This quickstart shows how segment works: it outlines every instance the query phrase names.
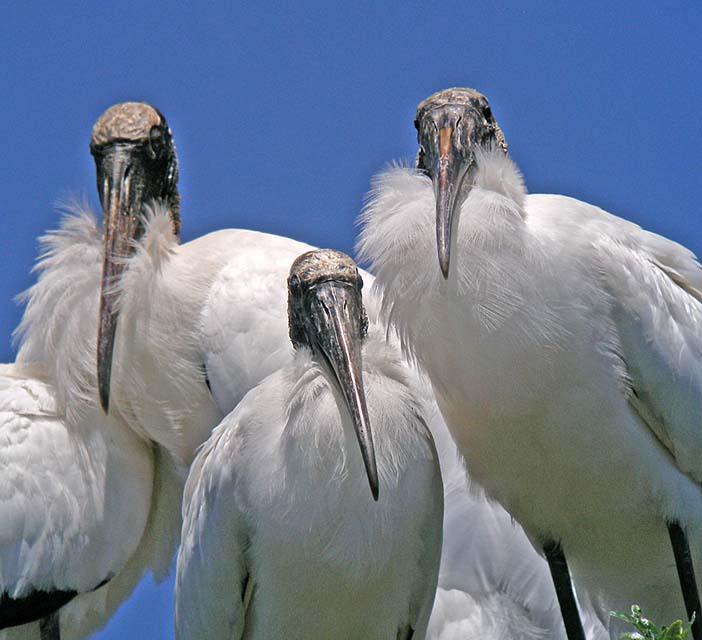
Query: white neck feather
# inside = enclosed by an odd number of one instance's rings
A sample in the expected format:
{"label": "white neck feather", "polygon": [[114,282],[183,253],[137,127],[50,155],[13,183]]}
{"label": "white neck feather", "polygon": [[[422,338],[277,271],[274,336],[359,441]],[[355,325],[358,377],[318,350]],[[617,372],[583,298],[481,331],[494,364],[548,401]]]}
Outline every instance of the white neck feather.
{"label": "white neck feather", "polygon": [[521,172],[508,155],[499,149],[493,148],[488,150],[479,149],[476,154],[476,161],[478,169],[475,179],[475,184],[478,188],[504,196],[513,202],[519,209],[523,211],[524,202],[527,192]]}
{"label": "white neck feather", "polygon": [[[447,296],[465,306],[461,321],[474,323],[476,331],[483,335],[497,331],[529,304],[538,304],[542,293],[533,289],[534,278],[525,275],[548,267],[542,248],[529,232],[524,205],[526,193],[521,174],[508,156],[498,150],[490,150],[477,154],[478,169],[474,186],[456,217],[452,238],[450,276],[446,282],[441,275],[437,255],[435,221],[435,201],[431,180],[417,170],[393,166],[376,177],[360,220],[362,228],[357,248],[362,260],[368,262],[376,277],[376,288],[381,292],[383,313],[398,330],[405,350],[411,353],[419,338],[437,333],[436,315],[445,312]],[[533,331],[536,337],[551,327],[533,327],[525,321],[518,331]]]}
{"label": "white neck feather", "polygon": [[200,316],[213,276],[220,265],[217,257],[201,251],[192,253],[189,244],[180,246],[166,205],[156,204],[146,212],[144,233],[120,281],[119,318],[113,362],[112,383],[113,405],[125,421],[136,430],[143,429],[146,436],[160,444],[181,461],[189,463],[196,447],[200,445],[221,417],[207,388],[200,342]]}
{"label": "white neck feather", "polygon": [[14,334],[19,346],[17,361],[24,363],[41,363],[46,368],[49,381],[55,386],[59,410],[76,416],[82,414],[88,406],[94,406],[97,401],[96,374],[97,313],[102,262],[102,249],[101,236],[96,218],[85,201],[72,201],[63,206],[64,214],[58,230],[49,232],[40,239],[40,254],[34,270],[39,274],[37,282],[18,298],[27,304],[22,319]]}

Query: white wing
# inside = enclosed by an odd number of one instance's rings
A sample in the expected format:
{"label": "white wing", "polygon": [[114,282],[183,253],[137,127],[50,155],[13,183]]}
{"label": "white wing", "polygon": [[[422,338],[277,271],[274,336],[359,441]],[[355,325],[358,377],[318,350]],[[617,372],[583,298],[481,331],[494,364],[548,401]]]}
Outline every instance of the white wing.
{"label": "white wing", "polygon": [[290,361],[292,353],[287,328],[287,278],[290,267],[295,258],[314,247],[286,238],[248,231],[237,231],[237,246],[213,283],[202,313],[202,346],[205,356],[205,365],[212,392],[220,408],[225,414],[232,410],[245,394],[268,375]]}
{"label": "white wing", "polygon": [[235,446],[235,428],[229,416],[215,431],[199,452],[190,469],[183,500],[183,524],[180,548],[178,554],[175,596],[175,627],[177,640],[208,638],[239,640],[243,635],[246,607],[254,584],[249,582],[244,553],[248,540],[244,514],[240,511],[236,502],[236,480],[231,472],[232,466],[230,459]]}
{"label": "white wing", "polygon": [[57,411],[53,388],[15,365],[0,365],[0,538],[0,590],[12,598],[21,597],[36,589],[90,591],[118,572],[136,548],[142,536],[149,512],[153,479],[153,462],[150,449],[130,433],[113,427],[111,420],[97,411],[86,416],[84,421],[69,428],[62,414]]}
{"label": "white wing", "polygon": [[604,274],[606,285],[612,295],[613,315],[621,342],[622,356],[631,379],[632,396],[629,401],[640,416],[672,454],[679,468],[690,475],[699,483],[702,479],[702,321],[702,272],[691,254],[680,246],[652,234],[638,232],[638,247],[603,241],[600,245],[602,255],[615,263],[608,264]]}
{"label": "white wing", "polygon": [[[155,472],[151,509],[145,530],[137,548],[117,574],[99,590],[81,594],[61,609],[61,638],[85,638],[104,626],[106,622],[132,593],[146,573],[150,572],[157,583],[166,579],[180,539],[181,520],[180,511],[184,481],[184,471],[162,448],[155,447],[153,452]],[[11,634],[7,640],[16,640]],[[35,632],[31,640],[38,638]]]}
{"label": "white wing", "polygon": [[610,295],[613,322],[621,358],[628,374],[631,390],[630,405],[673,455],[679,468],[690,475],[698,482],[702,481],[702,422],[700,410],[702,403],[702,268],[693,254],[680,245],[585,203],[560,196],[529,196],[541,202],[540,210],[556,211],[561,222],[554,221],[550,227],[563,230],[565,213],[580,226],[569,235],[580,234],[591,257],[590,268],[598,271],[603,285]]}

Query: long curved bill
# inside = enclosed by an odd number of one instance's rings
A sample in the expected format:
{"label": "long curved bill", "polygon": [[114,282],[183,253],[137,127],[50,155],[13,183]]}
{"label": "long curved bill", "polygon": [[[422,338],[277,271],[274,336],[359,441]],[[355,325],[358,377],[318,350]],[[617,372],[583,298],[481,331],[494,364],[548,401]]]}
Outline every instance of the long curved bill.
{"label": "long curved bill", "polygon": [[[467,197],[472,186],[470,182],[471,175],[475,170],[475,164],[471,154],[466,159],[466,151],[461,152],[456,148],[453,128],[448,126],[439,130],[439,151],[437,165],[431,171],[436,203],[436,234],[439,263],[444,278],[448,279],[450,264],[452,229],[454,214],[457,207],[459,192],[463,201]],[[463,187],[467,177],[469,183]]]}
{"label": "long curved bill", "polygon": [[362,377],[361,354],[361,329],[359,325],[362,305],[360,292],[350,285],[334,281],[328,281],[315,286],[312,318],[315,324],[316,346],[322,353],[334,373],[353,423],[373,498],[378,501],[379,486],[374,445],[368,415]]}
{"label": "long curved bill", "polygon": [[103,208],[104,227],[103,232],[103,270],[102,275],[97,350],[97,377],[100,402],[106,414],[109,410],[111,373],[117,318],[117,312],[115,305],[117,297],[116,288],[126,263],[126,259],[133,253],[134,247],[133,241],[136,237],[139,230],[138,213],[142,205],[134,195],[137,190],[132,183],[133,178],[131,174],[132,160],[129,147],[112,149],[102,160],[98,181]]}

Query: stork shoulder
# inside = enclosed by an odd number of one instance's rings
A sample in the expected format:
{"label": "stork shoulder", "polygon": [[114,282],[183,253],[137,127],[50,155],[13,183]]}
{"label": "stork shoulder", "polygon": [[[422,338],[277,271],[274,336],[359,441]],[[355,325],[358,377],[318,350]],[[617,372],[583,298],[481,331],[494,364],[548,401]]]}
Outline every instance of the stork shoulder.
{"label": "stork shoulder", "polygon": [[[529,212],[538,210],[542,222],[550,220],[556,226],[560,212],[562,225],[572,227],[564,232],[572,238],[571,245],[609,300],[610,317],[616,336],[613,347],[624,366],[630,403],[634,412],[672,454],[679,468],[699,482],[702,478],[702,426],[699,421],[699,408],[702,398],[702,268],[693,254],[681,245],[590,205],[558,196],[529,196]],[[573,228],[576,223],[581,231]]]}
{"label": "stork shoulder", "polygon": [[[526,208],[530,227],[549,237],[556,235],[563,240],[569,240],[568,246],[573,247],[580,241],[584,247],[597,250],[610,244],[623,246],[645,257],[651,266],[663,271],[672,282],[698,299],[702,298],[702,270],[699,261],[691,251],[681,245],[658,234],[644,230],[638,224],[612,214],[598,207],[567,196],[544,194],[532,194],[527,197]],[[602,268],[607,266],[606,261]]]}
{"label": "stork shoulder", "polygon": [[243,230],[231,230],[228,252],[210,285],[200,316],[201,346],[213,395],[221,410],[226,413],[233,409],[249,389],[290,360],[291,350],[287,328],[287,278],[290,266],[296,257],[312,248],[308,245],[283,237]]}

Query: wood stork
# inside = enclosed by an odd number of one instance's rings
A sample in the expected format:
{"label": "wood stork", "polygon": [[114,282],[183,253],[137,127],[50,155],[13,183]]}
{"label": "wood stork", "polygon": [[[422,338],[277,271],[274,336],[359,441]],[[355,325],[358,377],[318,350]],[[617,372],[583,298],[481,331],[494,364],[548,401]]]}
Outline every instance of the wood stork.
{"label": "wood stork", "polygon": [[68,420],[59,405],[53,387],[42,379],[46,370],[17,363],[0,366],[0,599],[0,628],[12,627],[5,637],[58,638],[59,624],[58,609],[70,601],[61,619],[65,638],[76,637],[95,628],[133,588],[143,574],[130,560],[138,552],[150,512],[154,465],[151,449],[128,428],[101,414],[99,408],[84,407],[85,415],[80,419]]}
{"label": "wood stork", "polygon": [[[679,245],[588,204],[563,196],[526,194],[521,175],[508,156],[505,139],[484,96],[470,89],[450,89],[433,95],[418,106],[416,122],[420,147],[416,169],[392,168],[377,178],[361,220],[360,254],[375,271],[385,313],[398,330],[404,345],[429,373],[441,409],[472,475],[524,525],[549,560],[570,638],[583,638],[567,572],[566,557],[578,586],[600,602],[604,611],[640,604],[650,617],[667,621],[697,612],[693,636],[700,639],[700,611],[686,536],[698,541],[701,531],[702,434],[699,409],[702,398],[702,269],[691,253]],[[685,607],[676,575],[676,562],[680,571]],[[699,545],[693,545],[692,554],[699,561]]]}
{"label": "wood stork", "polygon": [[[81,595],[61,610],[61,627],[65,638],[82,637],[86,629],[98,627],[129,592],[146,567],[164,573],[179,529],[180,481],[168,452],[187,464],[212,429],[260,379],[287,364],[293,355],[287,337],[285,279],[292,259],[312,247],[284,238],[240,230],[221,231],[182,245],[177,242],[180,223],[174,177],[177,163],[171,135],[162,116],[146,105],[126,104],[109,109],[96,126],[91,146],[98,164],[98,185],[107,214],[103,227],[111,234],[102,239],[93,215],[83,210],[65,219],[60,230],[48,236],[39,281],[28,293],[28,303],[20,330],[23,338],[18,360],[25,363],[41,362],[54,386],[44,386],[70,424],[85,417],[82,407],[94,407],[100,386],[105,406],[113,367],[105,366],[115,345],[115,401],[109,409],[117,422],[124,418],[136,433],[162,444],[153,448],[155,481],[150,514],[143,540],[122,571],[97,592]],[[444,443],[440,448],[443,471],[455,479],[447,488],[447,525],[437,612],[432,617],[431,637],[445,639],[473,631],[483,637],[533,637],[541,637],[552,628],[553,597],[543,597],[546,566],[530,549],[523,533],[502,510],[465,490],[464,472],[429,393],[430,428]],[[105,284],[99,355],[106,357],[100,370],[102,385],[98,385],[95,368],[95,335],[101,284]],[[159,195],[165,199],[142,225],[140,200]],[[156,185],[170,185],[166,193],[150,186],[148,176],[155,174],[154,156],[165,158]],[[111,219],[120,215],[119,203],[129,203],[126,219]],[[367,301],[372,318],[378,316],[373,296]],[[514,553],[506,554],[498,545],[507,539]],[[101,245],[118,256],[104,258]],[[38,412],[30,409],[20,416],[23,420]],[[458,512],[473,514],[472,519],[456,517]],[[109,282],[119,272],[123,275],[117,283]],[[141,237],[137,246],[127,236]],[[120,475],[110,474],[113,486]]]}
{"label": "wood stork", "polygon": [[437,584],[442,534],[443,490],[438,459],[434,444],[397,353],[390,347],[381,326],[369,326],[361,298],[362,281],[354,262],[338,251],[318,250],[303,254],[292,265],[288,282],[290,339],[296,352],[290,363],[260,383],[217,428],[195,459],[186,487],[182,541],[178,557],[176,600],[176,638],[227,638],[424,638]]}
{"label": "wood stork", "polygon": [[[104,406],[188,465],[197,447],[208,437],[212,428],[264,377],[286,365],[293,356],[287,336],[286,279],[291,261],[312,247],[286,238],[242,230],[222,230],[181,245],[177,237],[181,220],[170,211],[174,197],[167,194],[165,200],[151,207],[145,219],[118,233],[114,242],[123,247],[137,246],[134,254],[125,261],[123,250],[118,262],[124,268],[118,284],[103,291],[118,301],[103,324],[106,336],[114,331],[114,340],[101,341],[99,372],[107,372],[99,389]],[[539,629],[542,636],[559,637],[554,628],[554,599],[552,593],[543,598],[549,574],[542,560],[531,550],[524,535],[499,508],[454,483],[446,517],[452,522],[441,566],[447,567],[439,596],[449,600],[432,619],[432,638],[446,637],[442,629],[472,627],[486,639],[488,626],[496,636],[529,637],[524,628]],[[465,476],[453,444],[443,447],[442,466],[456,476]],[[423,400],[431,415],[430,426],[435,436],[445,434],[446,427],[435,409],[432,394]],[[370,295],[366,303],[372,323],[378,317],[378,301]],[[458,511],[485,516],[471,521],[450,516]],[[513,555],[498,547],[497,540],[510,540]],[[106,253],[104,273],[113,273],[112,258]],[[142,238],[135,246],[126,236],[131,233]],[[106,207],[108,216],[120,215],[118,209]],[[478,556],[478,549],[492,549],[485,558]],[[455,591],[460,590],[465,600],[458,604]],[[53,335],[52,344],[61,344],[61,335]],[[505,615],[503,609],[510,605],[515,615]],[[478,607],[485,607],[481,616],[472,613]],[[118,228],[109,219],[103,226]],[[364,280],[372,283],[372,277],[364,273]]]}
{"label": "wood stork", "polygon": [[[263,378],[290,363],[293,353],[288,337],[286,280],[292,260],[312,247],[289,239],[251,231],[231,229],[219,231],[180,245],[166,206],[150,206],[143,235],[124,272],[118,291],[119,317],[114,349],[110,409],[142,425],[156,439],[184,461],[191,460],[197,446],[209,435],[214,419],[221,419]],[[409,367],[405,375],[414,378],[413,387],[423,390],[422,402],[439,449],[443,474],[452,480],[447,485],[445,539],[437,614],[432,616],[430,637],[448,640],[451,628],[459,634],[469,628],[482,638],[560,637],[558,611],[546,564],[534,551],[523,532],[501,508],[466,486],[464,469],[428,386],[415,369]],[[378,300],[369,294],[365,301],[371,325],[378,323]],[[364,282],[373,283],[373,277],[363,272]],[[590,622],[597,628],[599,622],[592,616]]]}
{"label": "wood stork", "polygon": [[[168,455],[118,419],[105,415],[97,402],[95,356],[102,253],[100,237],[94,218],[81,213],[67,220],[62,230],[44,238],[45,251],[38,266],[42,275],[26,295],[27,305],[18,333],[23,337],[16,364],[0,366],[0,569],[0,628],[5,638],[47,637],[80,638],[102,625],[150,568],[159,579],[165,576],[178,537],[181,476]],[[95,125],[91,146],[98,162],[99,187],[120,179],[118,158],[131,148],[135,159],[123,173],[126,195],[119,195],[120,207],[135,197],[151,197],[152,176],[144,180],[138,164],[140,154],[152,162],[157,128],[165,138],[169,134],[164,118],[148,105],[129,103],[109,109]],[[114,252],[119,249],[107,228],[104,241]]]}

